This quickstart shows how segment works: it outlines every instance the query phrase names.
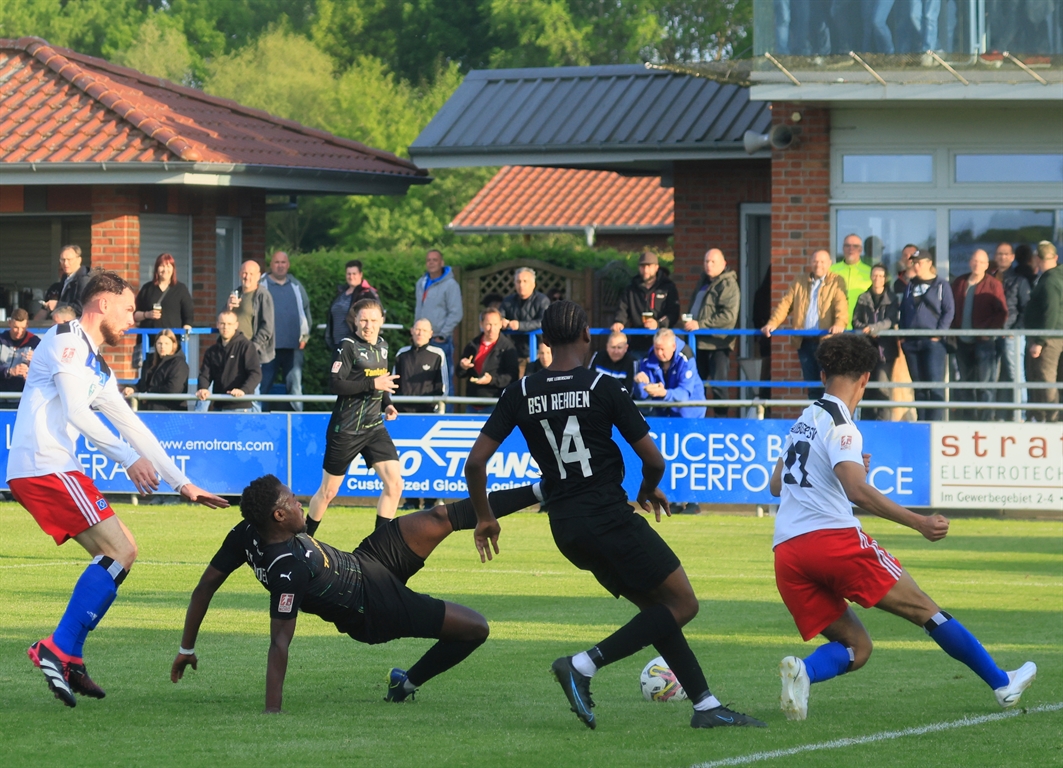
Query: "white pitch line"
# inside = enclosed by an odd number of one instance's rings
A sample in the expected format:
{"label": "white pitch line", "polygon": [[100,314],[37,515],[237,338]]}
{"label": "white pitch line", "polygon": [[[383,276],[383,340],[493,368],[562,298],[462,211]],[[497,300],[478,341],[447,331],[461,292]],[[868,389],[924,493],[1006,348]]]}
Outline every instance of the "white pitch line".
{"label": "white pitch line", "polygon": [[966,727],[1010,718],[1022,715],[1055,711],[1063,709],[1063,702],[1059,702],[1026,709],[1015,709],[983,716],[969,717],[954,721],[879,733],[861,737],[840,739],[767,752],[763,752],[697,764],[691,768],[718,768],[748,764],[808,752],[840,748]]}

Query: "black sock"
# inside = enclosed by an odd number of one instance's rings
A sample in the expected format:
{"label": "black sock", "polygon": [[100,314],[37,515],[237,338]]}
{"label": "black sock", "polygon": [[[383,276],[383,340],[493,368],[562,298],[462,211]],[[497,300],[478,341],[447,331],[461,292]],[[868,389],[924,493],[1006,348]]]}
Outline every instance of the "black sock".
{"label": "black sock", "polygon": [[596,646],[601,655],[603,664],[609,664],[629,656],[671,634],[680,629],[673,615],[666,605],[656,604],[642,611],[611,635],[600,642]]}
{"label": "black sock", "polygon": [[448,670],[462,661],[477,649],[485,640],[467,641],[444,641],[440,640],[427,651],[407,672],[407,678],[412,685],[419,686],[436,676]]}
{"label": "black sock", "polygon": [[375,519],[375,523],[374,530],[378,528],[391,522],[393,518],[388,518],[378,515],[377,515]]}
{"label": "black sock", "polygon": [[673,632],[655,641],[653,645],[676,676],[692,703],[697,703],[711,694],[701,666],[689,645],[682,630],[678,628]]}
{"label": "black sock", "polygon": [[307,516],[306,521],[306,533],[313,538],[320,524],[321,520],[315,520]]}
{"label": "black sock", "polygon": [[[538,503],[539,499],[535,491],[535,485],[528,485],[519,487],[491,492],[487,498],[497,519]],[[475,529],[477,520],[470,497],[446,504],[447,513],[454,531]]]}

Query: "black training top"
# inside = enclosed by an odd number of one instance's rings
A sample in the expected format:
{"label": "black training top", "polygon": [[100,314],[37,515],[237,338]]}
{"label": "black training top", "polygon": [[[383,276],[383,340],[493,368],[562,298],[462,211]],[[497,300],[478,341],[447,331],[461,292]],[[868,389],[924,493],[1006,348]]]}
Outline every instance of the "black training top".
{"label": "black training top", "polygon": [[569,371],[544,370],[523,378],[507,387],[482,431],[488,437],[500,443],[518,426],[542,473],[545,501],[552,516],[559,518],[598,514],[612,510],[627,503],[627,495],[622,486],[624,467],[622,455],[612,436],[613,424],[628,443],[635,443],[649,432],[648,424],[623,387],[612,377],[580,367]]}
{"label": "black training top", "polygon": [[337,360],[332,364],[330,386],[332,393],[338,395],[328,427],[328,435],[342,432],[350,434],[363,432],[381,425],[383,421],[382,411],[391,404],[390,395],[374,388],[373,378],[390,373],[387,342],[381,337],[375,344],[370,344],[354,334],[342,339]]}
{"label": "black training top", "polygon": [[361,624],[363,611],[363,587],[360,564],[353,553],[340,551],[303,533],[284,542],[262,546],[260,535],[251,523],[243,520],[231,530],[210,564],[218,570],[228,575],[245,562],[250,566],[256,577],[270,593],[270,616],[276,619],[293,619],[299,610],[316,615],[335,625],[340,632],[348,633]]}

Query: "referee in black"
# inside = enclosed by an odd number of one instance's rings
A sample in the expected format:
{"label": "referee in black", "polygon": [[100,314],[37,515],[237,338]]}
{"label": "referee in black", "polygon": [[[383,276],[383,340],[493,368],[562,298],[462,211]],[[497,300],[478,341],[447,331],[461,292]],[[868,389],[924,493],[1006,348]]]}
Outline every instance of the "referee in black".
{"label": "referee in black", "polygon": [[590,348],[587,316],[581,306],[568,300],[550,304],[542,321],[543,342],[553,349],[551,366],[508,385],[470,452],[464,471],[478,520],[474,537],[482,560],[498,552],[497,541],[500,530],[486,492],[486,469],[489,459],[514,428],[519,428],[542,473],[542,490],[554,540],[562,554],[580,569],[590,571],[605,589],[634,603],[641,611],[622,627],[590,649],[555,661],[551,667],[577,717],[592,730],[596,724],[589,685],[592,676],[603,666],[630,656],[651,644],[663,656],[694,705],[691,727],[764,726],[760,721],[725,707],[710,691],[703,672],[681,629],[696,616],[700,605],[678,558],[641,515],[633,511],[622,485],[624,466],[621,452],[611,436],[614,424],[642,461],[642,481],[636,501],[659,522],[662,510],[668,515],[667,499],[658,487],[666,465],[649,432],[649,426],[625,389],[612,377],[583,367]]}
{"label": "referee in black", "polygon": [[387,342],[380,337],[383,315],[382,305],[376,299],[366,298],[353,303],[347,315],[347,325],[354,331],[341,341],[338,357],[331,367],[330,390],[338,396],[328,425],[321,485],[310,501],[307,523],[308,532],[313,535],[331,501],[335,498],[352,461],[360,454],[377,475],[382,485],[377,504],[376,527],[394,518],[403,489],[398,453],[383,421],[397,418],[398,412],[389,398],[397,389],[399,376],[390,374]]}

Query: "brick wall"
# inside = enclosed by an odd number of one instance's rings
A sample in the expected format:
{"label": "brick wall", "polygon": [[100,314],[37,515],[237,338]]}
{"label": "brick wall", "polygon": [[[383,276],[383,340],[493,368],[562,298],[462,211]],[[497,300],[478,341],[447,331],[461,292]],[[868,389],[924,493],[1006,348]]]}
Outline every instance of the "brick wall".
{"label": "brick wall", "polygon": [[[773,151],[771,170],[772,231],[771,244],[772,280],[772,304],[776,306],[792,282],[805,272],[812,250],[830,247],[830,114],[828,109],[804,104],[775,102],[772,109],[773,125],[785,124],[791,126],[796,139],[790,149]],[[772,342],[772,380],[801,380],[799,360],[788,338],[778,337]],[[772,391],[775,398],[804,397],[804,390],[778,389]],[[801,114],[800,122],[794,122],[791,117],[795,111]]]}
{"label": "brick wall", "polygon": [[765,203],[771,200],[771,165],[765,160],[727,160],[721,161],[676,162],[674,170],[674,203],[675,219],[673,279],[677,285],[684,311],[703,270],[704,252],[712,247],[720,248],[727,258],[729,266],[737,271],[739,264],[740,229],[739,206],[743,203]]}
{"label": "brick wall", "polygon": [[[91,240],[92,266],[116,271],[135,286],[139,283],[139,251],[140,242],[139,211],[140,197],[136,187],[107,186],[97,185],[92,188],[91,203],[92,207]],[[111,351],[107,355],[108,361],[120,379],[134,376],[131,359],[134,337],[126,337],[119,348]]]}
{"label": "brick wall", "polygon": [[[215,190],[205,189],[197,192],[190,205],[192,216],[192,253],[193,273],[191,291],[194,308],[195,325],[202,327],[214,327],[217,297],[217,237],[216,233],[217,203],[217,194]],[[207,340],[204,336],[201,340],[201,352],[207,345]]]}

